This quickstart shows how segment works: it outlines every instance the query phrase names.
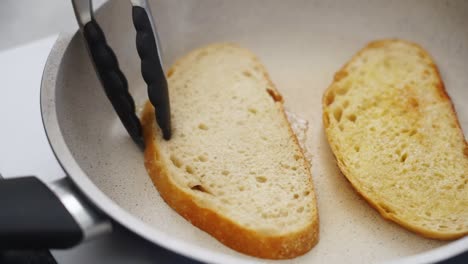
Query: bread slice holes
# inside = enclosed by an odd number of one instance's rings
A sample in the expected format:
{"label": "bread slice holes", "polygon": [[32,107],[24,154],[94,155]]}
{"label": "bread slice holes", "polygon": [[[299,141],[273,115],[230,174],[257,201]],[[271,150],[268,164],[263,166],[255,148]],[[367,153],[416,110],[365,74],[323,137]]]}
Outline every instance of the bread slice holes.
{"label": "bread slice holes", "polygon": [[344,131],[344,127],[343,124],[341,124],[338,126],[340,131]]}
{"label": "bread slice holes", "polygon": [[419,105],[419,101],[418,103],[417,99],[413,98],[410,98],[409,101],[410,105],[414,108],[417,108]]}
{"label": "bread slice holes", "polygon": [[294,158],[296,161],[300,159],[301,157],[301,155],[296,154],[295,153]]}
{"label": "bread slice holes", "polygon": [[334,102],[335,98],[335,94],[334,93],[330,91],[330,92],[327,93],[325,97],[325,103],[328,107],[330,105]]}
{"label": "bread slice holes", "polygon": [[384,204],[378,204],[379,207],[387,214],[395,214],[395,211],[386,205]]}
{"label": "bread slice holes", "polygon": [[207,156],[203,155],[199,155],[198,158],[198,160],[202,162],[206,162],[208,160]]}
{"label": "bread slice holes", "polygon": [[440,174],[442,173],[435,172],[434,174],[434,178],[435,177],[439,180],[440,180],[444,179],[444,175]]}
{"label": "bread slice holes", "polygon": [[267,178],[263,176],[257,176],[256,179],[257,182],[261,183],[265,183],[267,180]]}
{"label": "bread slice holes", "polygon": [[208,130],[208,126],[206,124],[202,123],[201,122],[198,126],[199,129],[204,130]]}
{"label": "bread slice holes", "polygon": [[206,193],[212,195],[214,195],[209,191],[202,185],[200,184],[196,184],[198,185],[195,185],[189,188],[192,189],[190,190]]}
{"label": "bread slice holes", "polygon": [[345,100],[342,105],[343,108],[347,108],[349,105],[349,101],[347,100]]}
{"label": "bread slice holes", "polygon": [[303,195],[306,196],[310,195],[310,191],[304,191]]}
{"label": "bread slice holes", "polygon": [[326,112],[323,116],[323,119],[324,127],[327,128],[329,127],[330,119],[327,113]]}
{"label": "bread slice holes", "polygon": [[356,152],[360,152],[360,146],[354,146],[355,153]]}
{"label": "bread slice holes", "polygon": [[243,71],[242,73],[245,77],[250,78],[252,77],[252,75],[250,71]]}
{"label": "bread slice holes", "polygon": [[407,159],[408,156],[407,153],[405,153],[401,156],[400,161],[400,162],[404,163]]}
{"label": "bread slice holes", "polygon": [[341,150],[340,149],[339,145],[338,144],[334,144],[333,146],[336,150],[337,151]]}
{"label": "bread slice holes", "polygon": [[349,91],[348,86],[342,86],[344,87],[339,87],[336,89],[336,93],[339,95],[345,95],[348,91],[348,89]]}
{"label": "bread slice holes", "polygon": [[417,132],[417,130],[412,130],[409,132],[409,136],[414,136]]}
{"label": "bread slice holes", "polygon": [[257,109],[253,108],[248,108],[248,111],[253,114],[255,114],[253,115],[257,114]]}
{"label": "bread slice holes", "polygon": [[170,155],[170,159],[174,166],[178,167],[176,168],[181,168],[183,166],[183,162],[175,156],[174,155]]}
{"label": "bread slice holes", "polygon": [[354,123],[355,122],[357,118],[355,114],[352,114],[348,116],[348,120],[349,120]]}
{"label": "bread slice holes", "polygon": [[190,174],[194,174],[195,170],[194,172],[193,166],[192,168],[190,165],[189,165],[185,166],[185,168],[186,172]]}
{"label": "bread slice holes", "polygon": [[167,77],[169,78],[174,74],[175,70],[172,68],[170,69],[169,69],[167,73]]}
{"label": "bread slice holes", "polygon": [[440,225],[439,224],[438,229],[446,229],[449,227],[445,225]]}
{"label": "bread slice holes", "polygon": [[302,213],[304,211],[304,207],[302,206],[298,208],[297,208],[296,212],[298,213]]}
{"label": "bread slice holes", "polygon": [[339,122],[340,122],[342,115],[342,110],[341,108],[337,108],[333,111],[333,115],[336,121]]}
{"label": "bread slice holes", "polygon": [[293,195],[294,200],[295,199],[298,199],[299,197],[299,193],[298,195],[297,193]]}
{"label": "bread slice holes", "polygon": [[433,214],[429,211],[426,211],[425,214],[426,216],[431,217],[432,215]]}
{"label": "bread slice holes", "polygon": [[222,173],[222,175],[227,176],[231,173],[227,170],[223,170]]}
{"label": "bread slice holes", "polygon": [[340,71],[336,73],[335,72],[334,78],[334,82],[338,82],[344,78],[348,76],[348,72],[344,70],[342,70]]}
{"label": "bread slice holes", "polygon": [[240,191],[244,191],[245,189],[245,187],[243,186],[239,186],[238,189]]}

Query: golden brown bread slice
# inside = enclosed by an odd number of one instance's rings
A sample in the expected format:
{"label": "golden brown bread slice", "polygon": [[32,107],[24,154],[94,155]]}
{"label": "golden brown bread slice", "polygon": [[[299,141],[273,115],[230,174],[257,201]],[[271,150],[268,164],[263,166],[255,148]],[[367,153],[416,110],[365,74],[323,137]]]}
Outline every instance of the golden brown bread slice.
{"label": "golden brown bread slice", "polygon": [[311,179],[310,166],[285,116],[282,99],[270,80],[265,69],[251,52],[231,44],[215,44],[195,50],[177,62],[169,71],[168,76],[173,124],[173,137],[169,142],[162,139],[160,129],[155,125],[154,110],[148,103],[142,117],[146,147],[145,154],[145,164],[151,178],[163,198],[170,206],[194,225],[207,232],[226,245],[238,251],[257,257],[277,259],[296,257],[309,251],[318,242],[318,215],[314,190]]}
{"label": "golden brown bread slice", "polygon": [[445,90],[437,68],[429,54],[418,45],[400,40],[384,40],[371,43],[357,54],[336,74],[333,82],[325,93],[323,99],[323,120],[327,137],[340,169],[356,190],[360,194],[386,218],[396,222],[406,228],[427,237],[439,239],[453,239],[466,235],[468,231],[468,147],[450,99]]}

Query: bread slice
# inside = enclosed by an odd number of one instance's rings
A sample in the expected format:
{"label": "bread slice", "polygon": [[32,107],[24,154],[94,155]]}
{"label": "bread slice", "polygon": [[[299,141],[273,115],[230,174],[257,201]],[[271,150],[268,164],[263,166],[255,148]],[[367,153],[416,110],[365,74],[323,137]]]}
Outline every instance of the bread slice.
{"label": "bread slice", "polygon": [[450,99],[445,90],[437,68],[429,54],[418,45],[400,40],[384,40],[371,43],[357,54],[336,74],[333,82],[323,96],[323,120],[327,137],[340,169],[353,186],[382,216],[426,237],[440,239],[454,239],[468,234],[468,147]]}
{"label": "bread slice", "polygon": [[146,147],[145,154],[145,164],[151,179],[165,201],[175,210],[194,225],[207,232],[226,245],[240,252],[258,257],[275,259],[292,258],[305,253],[318,242],[318,214],[309,165],[285,115],[282,98],[274,87],[262,65],[251,52],[231,44],[214,44],[193,51],[176,63],[168,72],[168,78],[172,113],[173,137],[168,141],[162,140],[160,129],[155,125],[154,110],[151,105],[147,104],[142,117]]}

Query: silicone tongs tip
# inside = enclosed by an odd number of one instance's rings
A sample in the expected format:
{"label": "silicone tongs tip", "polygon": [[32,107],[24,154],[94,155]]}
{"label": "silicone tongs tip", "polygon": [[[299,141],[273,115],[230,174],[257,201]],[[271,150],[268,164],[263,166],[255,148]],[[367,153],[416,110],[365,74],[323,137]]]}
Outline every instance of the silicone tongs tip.
{"label": "silicone tongs tip", "polygon": [[163,68],[160,49],[159,41],[155,24],[148,4],[146,0],[132,0],[132,16],[133,22],[136,32],[136,45],[138,53],[141,59],[141,71],[143,78],[147,84],[148,88],[148,96],[150,101],[156,109],[156,120],[163,133],[163,138],[168,141],[171,137],[171,127],[170,106],[168,90],[168,85]]}
{"label": "silicone tongs tip", "polygon": [[[143,150],[145,146],[142,134],[142,129],[140,121],[135,112],[135,104],[131,95],[128,90],[128,84],[124,75],[120,69],[116,55],[108,44],[102,30],[94,18],[91,0],[72,0],[74,11],[82,33],[86,41],[87,47],[95,69],[107,96],[124,126],[135,143]],[[141,59],[141,69],[143,77],[148,86],[148,96],[151,102],[156,109],[156,120],[162,131],[164,140],[169,140],[171,136],[170,104],[167,83],[163,69],[156,29],[154,24],[149,6],[146,0],[132,0],[133,9],[132,11],[134,24],[137,31],[137,36],[136,40],[138,52]]]}

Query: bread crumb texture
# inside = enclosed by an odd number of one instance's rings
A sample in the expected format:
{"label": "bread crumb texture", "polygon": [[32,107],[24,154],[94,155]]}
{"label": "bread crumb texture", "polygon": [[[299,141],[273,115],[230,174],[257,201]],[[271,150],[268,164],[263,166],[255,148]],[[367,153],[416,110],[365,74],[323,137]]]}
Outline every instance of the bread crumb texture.
{"label": "bread crumb texture", "polygon": [[143,123],[147,148],[145,152],[146,165],[152,179],[165,201],[184,217],[228,246],[244,253],[265,258],[290,258],[306,253],[318,240],[318,215],[314,190],[311,179],[310,166],[285,116],[282,99],[270,80],[263,66],[251,52],[232,44],[214,44],[191,52],[172,67],[168,75],[172,116],[173,136],[170,141],[163,140],[159,128],[155,125],[153,108],[148,104],[144,112]]}
{"label": "bread crumb texture", "polygon": [[394,221],[405,227],[426,237],[441,239],[452,239],[464,236],[468,233],[468,147],[450,99],[446,92],[437,68],[429,54],[418,45],[400,40],[383,40],[371,43],[361,51],[335,75],[334,81],[325,93],[323,99],[323,120],[327,137],[340,169],[356,190],[386,218]]}

